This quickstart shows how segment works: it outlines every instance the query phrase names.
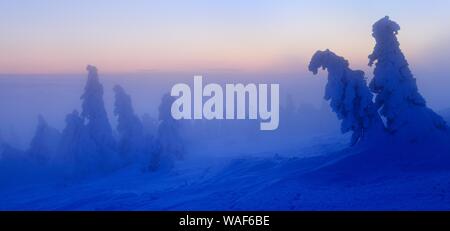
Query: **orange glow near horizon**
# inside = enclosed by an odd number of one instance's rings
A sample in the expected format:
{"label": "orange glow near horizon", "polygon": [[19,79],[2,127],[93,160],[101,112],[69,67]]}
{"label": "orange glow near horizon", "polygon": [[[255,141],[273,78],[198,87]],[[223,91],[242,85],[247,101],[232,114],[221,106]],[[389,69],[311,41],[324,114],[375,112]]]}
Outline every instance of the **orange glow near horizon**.
{"label": "orange glow near horizon", "polygon": [[[445,41],[450,37],[448,29],[450,20],[448,12],[449,1],[442,1],[429,5],[411,1],[408,5],[389,2],[370,5],[351,0],[333,1],[276,2],[272,1],[229,1],[213,4],[201,1],[156,1],[146,2],[130,0],[125,3],[121,1],[64,1],[29,1],[25,2],[0,2],[0,30],[4,33],[0,38],[0,73],[19,74],[83,73],[87,64],[95,65],[104,73],[133,73],[151,70],[169,72],[187,71],[200,72],[212,70],[231,70],[261,72],[266,71],[304,71],[313,53],[317,50],[329,49],[349,60],[353,69],[367,69],[367,56],[372,50],[374,43],[371,33],[372,23],[389,13],[401,26],[400,41],[408,59],[418,59],[441,41]],[[410,13],[414,11],[420,13],[433,12],[419,20]]]}
{"label": "orange glow near horizon", "polygon": [[[7,51],[0,56],[0,73],[17,74],[43,74],[66,73],[84,73],[84,67],[88,64],[96,65],[103,73],[130,73],[146,71],[162,71],[166,72],[189,71],[199,72],[213,70],[260,71],[288,71],[305,69],[315,49],[307,45],[287,47],[256,45],[252,47],[239,47],[239,46],[211,44],[207,47],[197,49],[193,47],[189,49],[160,51],[162,49],[142,48],[118,49],[112,46],[99,49],[91,52],[61,47],[41,47],[36,50],[24,50],[19,52],[11,50],[10,56]],[[356,48],[352,46],[333,50],[348,59],[353,63],[366,63],[367,52],[371,50],[370,46]],[[259,46],[266,48],[260,50]],[[16,52],[13,56],[12,52]]]}

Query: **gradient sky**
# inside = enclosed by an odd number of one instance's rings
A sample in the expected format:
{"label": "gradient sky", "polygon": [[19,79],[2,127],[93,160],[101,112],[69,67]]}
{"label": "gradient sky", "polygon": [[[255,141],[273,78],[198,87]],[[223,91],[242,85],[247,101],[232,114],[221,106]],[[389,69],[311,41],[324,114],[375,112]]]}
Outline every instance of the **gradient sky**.
{"label": "gradient sky", "polygon": [[352,65],[360,68],[367,64],[367,56],[372,50],[374,42],[371,36],[371,24],[387,14],[401,25],[400,38],[403,49],[410,61],[415,62],[423,60],[436,50],[450,51],[450,0],[430,0],[426,1],[398,0],[358,1],[354,0],[292,1],[237,0],[217,1],[200,0],[190,1],[155,0],[151,1],[127,0],[0,0],[0,73],[82,73],[87,63],[95,64],[104,72],[115,73],[148,71],[209,70],[286,70],[304,67],[315,50],[329,48],[349,59]]}

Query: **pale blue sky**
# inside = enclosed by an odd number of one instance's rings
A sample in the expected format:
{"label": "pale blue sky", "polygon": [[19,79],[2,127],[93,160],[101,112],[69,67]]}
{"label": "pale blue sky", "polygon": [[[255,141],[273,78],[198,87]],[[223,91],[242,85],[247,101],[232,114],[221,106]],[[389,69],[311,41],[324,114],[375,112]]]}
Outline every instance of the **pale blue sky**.
{"label": "pale blue sky", "polygon": [[107,72],[131,72],[139,70],[174,70],[218,68],[252,70],[293,68],[307,62],[314,50],[329,48],[346,57],[357,66],[364,65],[373,46],[371,35],[371,24],[387,14],[401,25],[400,39],[405,53],[413,60],[419,60],[432,49],[448,51],[450,34],[450,1],[446,0],[397,0],[359,1],[353,0],[277,1],[247,0],[210,1],[204,0],[188,1],[90,0],[20,0],[10,1],[0,0],[0,73],[39,73],[82,72],[85,63],[94,63]]}

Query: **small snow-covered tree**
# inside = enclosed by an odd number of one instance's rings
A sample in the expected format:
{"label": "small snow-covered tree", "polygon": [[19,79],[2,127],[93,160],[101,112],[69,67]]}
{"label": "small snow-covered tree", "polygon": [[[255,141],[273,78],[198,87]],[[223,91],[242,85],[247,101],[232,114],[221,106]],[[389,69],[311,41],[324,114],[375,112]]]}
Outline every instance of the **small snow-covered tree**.
{"label": "small snow-covered tree", "polygon": [[159,121],[148,114],[147,113],[142,116],[142,122],[144,133],[144,140],[145,144],[144,145],[144,149],[147,157],[147,154],[150,154],[149,157],[152,158],[153,152],[154,154],[157,147],[156,142],[157,131],[159,125]]}
{"label": "small snow-covered tree", "polygon": [[119,134],[119,141],[118,148],[119,152],[125,160],[130,161],[135,160],[139,158],[144,154],[145,140],[143,126],[138,116],[134,112],[132,104],[131,98],[125,91],[121,86],[117,85],[114,87],[115,97],[115,106],[114,113],[118,119],[117,130]]}
{"label": "small snow-covered tree", "polygon": [[83,95],[81,96],[82,102],[82,109],[81,116],[86,122],[86,126],[90,137],[96,145],[97,151],[97,155],[104,157],[105,162],[112,161],[117,158],[116,148],[116,144],[112,133],[112,129],[109,122],[105,108],[103,98],[103,87],[99,80],[96,66],[87,65],[88,76]]}
{"label": "small snow-covered tree", "polygon": [[400,46],[396,36],[401,27],[387,16],[377,21],[373,26],[373,36],[376,40],[376,44],[373,53],[369,55],[369,65],[371,66],[375,64],[374,77],[370,83],[370,89],[377,94],[375,102],[377,109],[380,108],[381,115],[385,117],[388,131],[395,133],[402,133],[399,137],[404,137],[409,141],[419,141],[420,137],[429,136],[430,132],[434,132],[438,130],[442,131],[447,129],[445,121],[437,114],[427,107],[425,100],[418,90],[416,80],[409,69],[407,61],[399,46]]}
{"label": "small snow-covered tree", "polygon": [[61,135],[58,130],[49,126],[43,117],[39,114],[38,120],[38,124],[34,135],[31,142],[30,147],[27,152],[32,159],[40,163],[46,163],[55,156],[58,146]]}
{"label": "small snow-covered tree", "polygon": [[165,94],[162,98],[161,103],[159,107],[159,117],[160,123],[158,127],[156,140],[157,146],[155,151],[152,156],[150,167],[151,170],[155,170],[161,167],[170,167],[175,159],[183,159],[184,150],[184,146],[180,134],[180,126],[177,120],[174,119],[171,114],[171,106],[174,100],[174,98],[169,94]]}
{"label": "small snow-covered tree", "polygon": [[352,146],[364,138],[380,134],[384,129],[382,121],[372,100],[373,96],[366,84],[364,76],[364,72],[357,70],[350,70],[348,61],[329,50],[324,51],[317,51],[313,56],[309,65],[309,70],[317,75],[319,68],[327,69],[328,73],[328,82],[325,91],[325,100],[329,100],[331,108],[337,114],[338,119],[342,120],[341,127],[341,131],[344,133],[352,131]]}
{"label": "small snow-covered tree", "polygon": [[62,132],[61,139],[58,150],[59,156],[55,161],[66,166],[66,171],[70,174],[85,174],[93,171],[97,164],[103,161],[101,157],[97,153],[97,148],[95,142],[90,137],[88,129],[85,125],[84,120],[79,114],[76,110],[67,115],[65,121],[66,125]]}

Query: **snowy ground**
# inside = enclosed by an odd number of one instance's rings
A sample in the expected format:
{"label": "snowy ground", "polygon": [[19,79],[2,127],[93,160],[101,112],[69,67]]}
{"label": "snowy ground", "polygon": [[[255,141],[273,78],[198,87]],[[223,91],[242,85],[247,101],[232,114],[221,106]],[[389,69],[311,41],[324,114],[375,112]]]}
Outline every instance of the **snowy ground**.
{"label": "snowy ground", "polygon": [[[348,154],[341,151],[344,147],[343,141],[334,141],[325,145],[314,145],[299,147],[296,154],[288,153],[269,153],[205,159],[201,161],[189,159],[175,167],[172,171],[152,173],[144,171],[139,167],[134,166],[104,177],[74,182],[63,182],[59,181],[30,184],[18,184],[13,187],[4,187],[0,191],[0,210],[446,210],[450,209],[450,172],[405,172],[392,174],[386,173],[382,175],[376,174],[365,177],[341,179],[338,174],[334,175],[332,171],[320,171],[322,165]],[[324,155],[319,153],[329,153]]]}

